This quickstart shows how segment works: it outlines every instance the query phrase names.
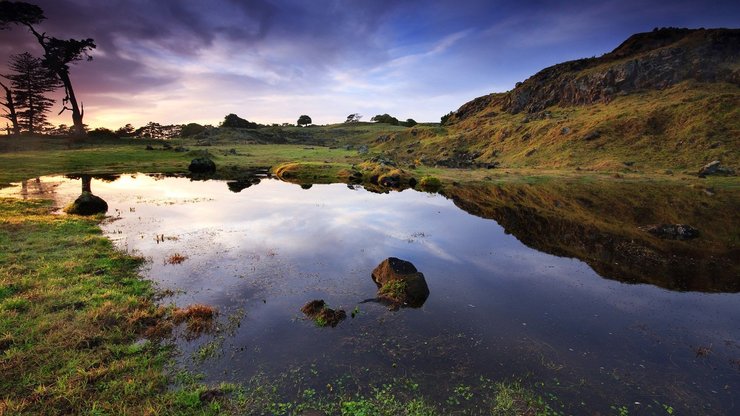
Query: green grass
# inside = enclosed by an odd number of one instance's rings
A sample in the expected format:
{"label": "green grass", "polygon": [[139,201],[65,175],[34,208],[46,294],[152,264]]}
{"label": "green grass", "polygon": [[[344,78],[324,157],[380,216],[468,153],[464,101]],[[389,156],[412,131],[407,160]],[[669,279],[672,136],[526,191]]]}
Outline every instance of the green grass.
{"label": "green grass", "polygon": [[[393,140],[378,145],[376,149],[408,163],[423,161],[429,165],[460,152],[478,153],[480,162],[500,162],[505,169],[571,169],[579,167],[585,170],[619,172],[664,173],[667,168],[679,172],[695,172],[709,161],[720,160],[726,165],[737,169],[740,159],[737,149],[740,144],[740,87],[731,84],[684,82],[662,90],[645,91],[617,97],[612,102],[585,106],[555,107],[547,108],[548,116],[507,113],[495,104],[479,109],[477,113],[442,129],[424,129],[413,135],[409,132],[396,132]],[[585,135],[599,130],[600,138],[585,141]]]}
{"label": "green grass", "polygon": [[0,414],[47,414],[100,412],[113,413],[141,413],[161,406],[156,395],[164,391],[166,378],[162,370],[167,357],[166,350],[153,342],[141,347],[132,347],[143,329],[142,318],[156,314],[156,309],[150,301],[152,293],[150,283],[141,279],[136,271],[143,260],[115,251],[109,240],[102,236],[95,219],[49,215],[50,204],[43,201],[0,200],[0,335],[2,339],[0,357]]}

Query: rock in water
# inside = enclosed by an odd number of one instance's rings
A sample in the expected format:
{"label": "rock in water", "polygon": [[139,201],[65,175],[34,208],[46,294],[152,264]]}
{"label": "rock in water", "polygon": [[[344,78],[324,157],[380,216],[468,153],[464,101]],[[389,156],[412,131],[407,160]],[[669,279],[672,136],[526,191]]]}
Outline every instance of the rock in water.
{"label": "rock in water", "polygon": [[64,211],[69,214],[88,216],[107,212],[108,208],[108,204],[103,199],[88,192],[83,192],[76,200],[65,208]]}
{"label": "rock in water", "polygon": [[421,307],[429,296],[429,290],[423,274],[417,270],[412,263],[391,256],[379,264],[372,272],[372,279],[378,287],[378,297],[388,302],[393,306],[397,307],[405,305],[416,308]]}
{"label": "rock in water", "polygon": [[699,232],[696,228],[683,224],[658,224],[656,225],[651,225],[641,228],[644,230],[662,239],[685,240],[696,238],[699,236]]}
{"label": "rock in water", "polygon": [[309,302],[300,309],[307,316],[313,319],[317,325],[324,327],[328,326],[332,327],[336,327],[342,320],[346,319],[346,312],[343,310],[334,310],[328,307],[324,301],[325,300],[314,300]]}
{"label": "rock in water", "polygon": [[216,171],[216,166],[214,162],[208,158],[203,157],[197,158],[192,160],[188,168],[190,172],[197,173],[208,173]]}

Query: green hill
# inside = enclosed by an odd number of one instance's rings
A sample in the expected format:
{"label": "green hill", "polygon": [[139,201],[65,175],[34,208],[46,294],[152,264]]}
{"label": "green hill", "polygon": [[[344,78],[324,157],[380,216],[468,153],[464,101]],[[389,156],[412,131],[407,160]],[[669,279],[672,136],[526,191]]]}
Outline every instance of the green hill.
{"label": "green hill", "polygon": [[740,29],[662,29],[632,36],[613,51],[600,57],[566,62],[544,69],[505,93],[496,93],[477,98],[465,104],[450,116],[442,128],[417,128],[395,133],[376,141],[376,148],[403,162],[454,167],[533,167],[614,170],[625,169],[652,172],[674,169],[696,170],[713,159],[736,169],[740,161]]}

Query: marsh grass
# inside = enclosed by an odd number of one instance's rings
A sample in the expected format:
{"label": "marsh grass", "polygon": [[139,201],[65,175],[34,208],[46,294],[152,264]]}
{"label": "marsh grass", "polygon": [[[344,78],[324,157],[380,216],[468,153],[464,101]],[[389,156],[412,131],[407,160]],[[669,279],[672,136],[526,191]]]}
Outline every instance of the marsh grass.
{"label": "marsh grass", "polygon": [[50,215],[50,203],[45,201],[24,201],[1,199],[0,204],[0,372],[0,414],[84,414],[94,410],[99,413],[146,413],[162,407],[162,401],[155,396],[165,390],[166,378],[162,370],[168,351],[157,343],[147,343],[135,348],[137,339],[160,313],[149,300],[152,294],[151,285],[136,274],[143,259],[126,255],[115,250],[109,240],[102,236],[95,219]]}

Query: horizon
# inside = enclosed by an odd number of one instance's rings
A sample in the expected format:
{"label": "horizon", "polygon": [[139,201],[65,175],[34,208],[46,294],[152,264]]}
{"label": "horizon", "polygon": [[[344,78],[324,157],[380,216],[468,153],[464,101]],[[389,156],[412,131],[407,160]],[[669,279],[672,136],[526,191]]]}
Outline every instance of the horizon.
{"label": "horizon", "polygon": [[[92,51],[93,61],[75,64],[70,71],[79,101],[85,104],[85,124],[115,129],[128,123],[139,127],[151,122],[170,124],[199,123],[217,125],[229,112],[260,124],[293,123],[303,114],[308,114],[316,125],[342,123],[350,113],[361,113],[363,122],[378,114],[387,113],[403,121],[410,117],[418,122],[438,122],[440,117],[476,97],[509,89],[542,69],[561,62],[608,53],[634,33],[649,32],[656,27],[737,27],[740,5],[724,0],[709,6],[699,1],[641,3],[636,1],[529,3],[469,1],[463,3],[447,1],[426,5],[416,1],[397,3],[324,2],[321,6],[291,1],[220,1],[216,6],[195,2],[164,1],[153,4],[140,1],[85,5],[81,0],[32,1],[44,10],[47,20],[36,26],[54,37],[93,38],[99,47]],[[0,31],[2,55],[0,73],[5,73],[9,55],[27,51],[40,56],[39,47],[23,27]],[[56,114],[61,106],[58,101],[48,116],[53,124],[71,124],[69,113]]]}

